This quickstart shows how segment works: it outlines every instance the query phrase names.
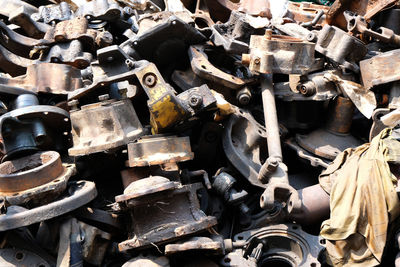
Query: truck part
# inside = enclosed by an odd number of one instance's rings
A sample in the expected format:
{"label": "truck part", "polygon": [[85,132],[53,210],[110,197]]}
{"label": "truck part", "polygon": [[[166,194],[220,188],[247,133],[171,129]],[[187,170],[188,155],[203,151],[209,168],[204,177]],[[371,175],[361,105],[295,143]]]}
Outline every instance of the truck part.
{"label": "truck part", "polygon": [[27,12],[30,14],[32,14],[38,11],[38,9],[34,6],[24,1],[20,0],[11,0],[9,1],[2,1],[0,4],[0,14],[4,16],[9,17],[12,12],[22,6],[26,8]]}
{"label": "truck part", "polygon": [[334,26],[326,25],[318,33],[318,39],[315,48],[315,50],[337,63],[342,67],[346,69],[349,69],[355,72],[359,72],[359,68],[356,62],[360,61],[367,54],[367,49],[365,45],[358,39],[348,34],[342,30]]}
{"label": "truck part", "polygon": [[4,248],[0,249],[0,265],[5,267],[9,267],[26,266],[50,267],[51,265],[39,256],[31,252],[26,250],[7,248]]}
{"label": "truck part", "polygon": [[73,18],[74,14],[67,2],[62,2],[58,5],[40,6],[38,12],[32,14],[32,18],[36,21],[41,22],[43,22],[47,24],[54,24],[61,21],[69,20]]}
{"label": "truck part", "polygon": [[116,201],[118,205],[117,209],[130,212],[132,217],[132,222],[130,230],[131,239],[124,241],[119,244],[119,250],[123,251],[131,249],[147,247],[156,244],[170,242],[185,236],[207,230],[217,223],[215,217],[207,216],[199,209],[196,191],[203,187],[198,182],[197,184],[183,185],[178,182],[173,182],[164,177],[154,176],[131,183],[124,191],[123,195],[116,196]]}
{"label": "truck part", "polygon": [[360,68],[363,86],[367,89],[370,89],[375,86],[392,82],[396,81],[400,79],[400,74],[397,69],[399,69],[397,65],[399,61],[400,55],[400,48],[395,50],[389,51],[365,60],[360,61]]}
{"label": "truck part", "polygon": [[48,220],[69,212],[78,208],[86,204],[92,200],[97,196],[97,191],[93,182],[83,181],[77,181],[73,182],[70,182],[66,191],[66,194],[60,198],[48,204],[30,209],[25,209],[18,206],[11,206],[7,208],[7,213],[0,215],[0,231],[5,231],[34,224],[40,222]]}
{"label": "truck part", "polygon": [[165,250],[165,255],[170,256],[168,255],[173,255],[179,253],[192,252],[196,253],[200,253],[208,255],[223,255],[231,251],[233,246],[232,240],[228,239],[223,240],[222,236],[217,235],[213,235],[210,237],[192,237],[187,240],[178,242],[178,243],[166,245]]}
{"label": "truck part", "polygon": [[330,7],[327,6],[316,4],[309,2],[289,2],[288,4],[288,8],[289,12],[293,15],[293,19],[296,21],[304,23],[309,23],[315,20],[318,16],[322,15],[320,19],[318,19],[319,24],[323,25],[326,23],[325,19],[325,15],[328,11]]}
{"label": "truck part", "polygon": [[[111,99],[106,99],[97,103],[81,106],[80,110],[72,110],[70,114],[71,118],[72,127],[73,147],[68,150],[69,155],[74,156],[81,156],[104,151],[115,149],[134,141],[144,134],[143,129],[131,102],[128,98],[118,101]],[[78,100],[74,100],[69,103],[77,101]]]}
{"label": "truck part", "polygon": [[334,160],[338,154],[347,148],[361,146],[361,142],[351,135],[350,132],[354,110],[354,105],[349,98],[338,96],[331,105],[325,128],[318,129],[307,135],[296,134],[296,139],[297,143],[306,150],[316,155],[329,160]]}
{"label": "truck part", "polygon": [[169,163],[181,162],[193,159],[194,155],[191,150],[190,141],[189,137],[163,136],[159,136],[147,136],[143,137],[136,142],[128,144],[129,167],[137,167],[159,165]]}
{"label": "truck part", "polygon": [[295,74],[305,74],[309,72],[314,63],[314,56],[315,44],[295,38],[281,35],[272,35],[271,31],[267,30],[265,35],[252,35],[250,39],[250,54],[242,54],[242,63],[248,66],[252,72],[261,73],[272,73]]}
{"label": "truck part", "polygon": [[4,155],[3,161],[17,157],[21,155],[31,153],[38,150],[52,150],[61,151],[67,148],[70,144],[70,120],[68,112],[58,107],[44,105],[40,105],[36,96],[31,94],[24,94],[17,97],[14,103],[15,107],[12,111],[8,112],[0,117],[0,125],[1,135],[3,142],[1,149]]}
{"label": "truck part", "polygon": [[17,76],[26,74],[27,65],[28,66],[34,64],[34,61],[14,54],[1,45],[0,46],[0,68],[3,72],[7,72],[9,74],[14,77]]}
{"label": "truck part", "polygon": [[68,180],[75,172],[75,166],[70,164],[62,164],[59,153],[52,151],[39,152],[32,155],[5,162],[0,165],[0,195],[4,197],[7,205],[22,205],[29,204],[29,206],[48,203],[60,195],[66,189]]}
{"label": "truck part", "polygon": [[79,6],[74,15],[87,18],[91,22],[98,20],[103,21],[113,21],[119,19],[122,13],[122,9],[116,1],[112,0],[94,0],[89,2],[85,2],[84,4]]}
{"label": "truck part", "polygon": [[324,247],[321,240],[316,236],[311,235],[303,231],[299,225],[289,223],[287,224],[281,224],[273,225],[236,234],[233,239],[233,242],[243,241],[246,245],[243,248],[237,249],[225,256],[220,263],[223,266],[283,266],[301,267],[310,266],[322,266],[318,260],[319,255]]}
{"label": "truck part", "polygon": [[47,24],[35,21],[31,18],[31,15],[27,7],[23,6],[20,6],[20,7],[12,11],[8,17],[8,19],[10,22],[19,26],[26,32],[28,36],[36,39],[40,39],[43,38],[46,32],[51,26],[47,25]]}

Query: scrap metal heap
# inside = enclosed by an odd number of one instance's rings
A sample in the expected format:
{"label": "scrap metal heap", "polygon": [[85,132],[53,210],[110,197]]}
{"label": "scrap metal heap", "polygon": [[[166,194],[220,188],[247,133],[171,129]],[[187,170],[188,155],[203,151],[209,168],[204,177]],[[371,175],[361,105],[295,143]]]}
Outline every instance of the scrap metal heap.
{"label": "scrap metal heap", "polygon": [[[65,2],[53,0],[0,0],[0,152],[0,266],[207,266],[327,266],[325,240],[319,233],[322,221],[329,217],[329,198],[318,184],[318,177],[341,152],[368,142],[390,124],[381,118],[400,107],[400,5],[390,0],[368,1],[313,1],[320,3],[256,0],[73,0]],[[388,235],[382,266],[394,266],[398,237]]]}

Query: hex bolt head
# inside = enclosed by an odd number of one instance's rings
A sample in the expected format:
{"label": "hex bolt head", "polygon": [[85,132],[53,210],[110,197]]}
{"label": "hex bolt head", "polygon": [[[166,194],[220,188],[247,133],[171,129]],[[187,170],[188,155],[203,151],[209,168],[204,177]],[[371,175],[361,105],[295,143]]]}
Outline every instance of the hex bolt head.
{"label": "hex bolt head", "polygon": [[123,97],[123,99],[127,98],[127,90],[128,92],[127,88],[120,88],[119,87],[118,92],[122,99]]}
{"label": "hex bolt head", "polygon": [[148,73],[144,75],[142,81],[147,87],[151,87],[150,88],[155,86],[157,82],[157,76],[153,73]]}
{"label": "hex bolt head", "polygon": [[203,101],[202,97],[198,94],[192,94],[191,96],[190,94],[189,101],[189,105],[193,108],[198,108],[202,105]]}
{"label": "hex bolt head", "polygon": [[110,99],[109,94],[106,94],[98,96],[98,100],[101,101],[105,101]]}

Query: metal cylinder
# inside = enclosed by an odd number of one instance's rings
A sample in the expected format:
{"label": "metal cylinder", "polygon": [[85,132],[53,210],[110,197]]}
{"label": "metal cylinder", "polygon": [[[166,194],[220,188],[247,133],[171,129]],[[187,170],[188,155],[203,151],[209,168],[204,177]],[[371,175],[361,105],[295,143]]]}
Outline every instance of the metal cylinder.
{"label": "metal cylinder", "polygon": [[354,105],[350,99],[340,96],[338,96],[333,102],[329,108],[329,114],[327,122],[326,129],[330,132],[336,134],[348,134],[350,131],[354,110]]}
{"label": "metal cylinder", "polygon": [[14,109],[17,109],[25,107],[39,105],[39,103],[38,99],[35,95],[31,94],[21,94],[23,95],[19,95],[14,102]]}

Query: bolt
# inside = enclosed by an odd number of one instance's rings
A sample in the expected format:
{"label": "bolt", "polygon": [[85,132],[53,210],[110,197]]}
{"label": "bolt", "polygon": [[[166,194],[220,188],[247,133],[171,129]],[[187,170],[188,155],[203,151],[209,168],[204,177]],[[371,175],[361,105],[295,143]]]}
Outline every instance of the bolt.
{"label": "bolt", "polygon": [[122,99],[126,99],[127,97],[127,88],[120,88],[119,87],[118,92]]}
{"label": "bolt", "polygon": [[203,100],[201,96],[198,94],[192,94],[189,99],[189,105],[193,108],[199,108],[202,104]]}
{"label": "bolt", "polygon": [[259,65],[260,63],[260,58],[258,57],[257,56],[254,60],[254,64]]}
{"label": "bolt", "polygon": [[157,82],[157,76],[153,73],[148,73],[144,75],[142,80],[145,85],[149,87],[150,87],[150,88],[155,86]]}
{"label": "bolt", "polygon": [[240,105],[245,105],[249,104],[249,103],[251,99],[251,94],[250,90],[246,87],[243,88],[237,92],[237,99]]}
{"label": "bolt", "polygon": [[127,59],[126,58],[125,63],[129,69],[132,69],[134,66],[134,61],[131,60],[131,59]]}
{"label": "bolt", "polygon": [[78,106],[79,102],[78,100],[72,100],[68,102],[68,106],[69,106],[71,111],[79,110]]}
{"label": "bolt", "polygon": [[106,94],[98,96],[98,100],[101,101],[105,101],[109,99],[109,97],[110,99],[109,94]]}

